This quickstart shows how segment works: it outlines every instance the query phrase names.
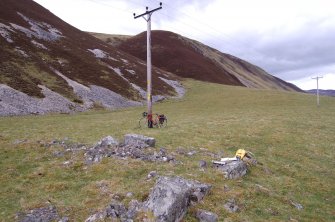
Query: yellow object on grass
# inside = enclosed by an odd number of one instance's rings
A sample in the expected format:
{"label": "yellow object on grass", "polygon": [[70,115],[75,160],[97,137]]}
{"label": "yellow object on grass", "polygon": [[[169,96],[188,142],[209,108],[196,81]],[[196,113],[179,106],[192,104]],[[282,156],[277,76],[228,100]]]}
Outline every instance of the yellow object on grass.
{"label": "yellow object on grass", "polygon": [[243,159],[246,154],[246,151],[243,149],[238,149],[235,155],[236,158]]}

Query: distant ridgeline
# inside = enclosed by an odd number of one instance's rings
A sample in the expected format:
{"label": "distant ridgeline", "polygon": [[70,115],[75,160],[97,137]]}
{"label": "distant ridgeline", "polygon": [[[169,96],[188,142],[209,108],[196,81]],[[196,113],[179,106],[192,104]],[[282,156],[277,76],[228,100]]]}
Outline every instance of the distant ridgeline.
{"label": "distant ridgeline", "polygon": [[[335,90],[323,90],[319,89],[319,95],[328,96],[335,96]],[[312,89],[310,90],[306,90],[306,92],[312,94],[316,94],[317,92],[317,90],[316,89]]]}

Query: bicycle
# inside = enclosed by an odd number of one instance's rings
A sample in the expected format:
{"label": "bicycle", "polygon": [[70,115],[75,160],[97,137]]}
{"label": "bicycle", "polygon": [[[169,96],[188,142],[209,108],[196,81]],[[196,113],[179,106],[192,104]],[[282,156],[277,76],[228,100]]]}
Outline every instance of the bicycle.
{"label": "bicycle", "polygon": [[[167,126],[167,116],[163,114],[157,114],[157,113],[152,115],[152,127],[159,128],[163,128]],[[139,121],[139,128],[149,127],[148,113],[143,111],[142,116]]]}

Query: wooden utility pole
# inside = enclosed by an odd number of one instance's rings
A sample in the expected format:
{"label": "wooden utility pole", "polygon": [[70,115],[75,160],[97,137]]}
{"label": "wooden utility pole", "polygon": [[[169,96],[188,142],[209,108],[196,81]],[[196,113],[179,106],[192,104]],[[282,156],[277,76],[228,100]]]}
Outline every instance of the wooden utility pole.
{"label": "wooden utility pole", "polygon": [[316,79],[317,83],[317,105],[319,108],[319,82],[318,84],[319,80],[319,79],[324,78],[322,76],[320,77],[318,76],[311,79]]}
{"label": "wooden utility pole", "polygon": [[143,17],[147,22],[147,103],[148,113],[147,117],[148,121],[148,128],[153,128],[152,111],[152,76],[151,57],[151,15],[156,11],[162,9],[162,4],[160,1],[160,7],[157,8],[152,10],[148,11],[149,9],[150,8],[146,7],[146,12],[136,16],[135,12],[134,15],[134,19],[136,19],[140,17]]}

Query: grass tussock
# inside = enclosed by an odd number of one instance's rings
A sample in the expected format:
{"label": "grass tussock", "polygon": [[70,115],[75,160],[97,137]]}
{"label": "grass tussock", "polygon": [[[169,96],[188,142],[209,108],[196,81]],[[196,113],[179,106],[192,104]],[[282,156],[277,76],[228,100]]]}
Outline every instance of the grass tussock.
{"label": "grass tussock", "polygon": [[[176,101],[168,101],[154,105],[154,112],[167,114],[169,127],[160,129],[149,129],[137,128],[138,122],[144,107],[113,111],[100,110],[72,115],[55,115],[0,118],[0,168],[1,172],[0,179],[0,217],[2,221],[12,221],[16,212],[53,203],[62,214],[69,216],[71,220],[83,221],[93,212],[104,208],[116,194],[126,204],[133,198],[140,200],[146,199],[155,181],[145,179],[148,173],[154,169],[160,175],[177,175],[214,185],[210,194],[196,207],[217,213],[221,221],[255,221],[335,221],[334,205],[335,179],[334,171],[335,99],[330,97],[321,97],[321,105],[318,109],[315,105],[315,97],[311,95],[267,90],[258,90],[187,81],[188,93],[183,99]],[[71,154],[55,157],[54,152],[62,149],[54,145],[47,148],[41,144],[57,139],[69,138],[73,142],[93,144],[103,137],[110,135],[120,139],[127,133],[137,133],[155,137],[157,141],[156,148],[165,147],[169,153],[174,152],[180,164],[151,163],[130,159],[125,160],[110,158],[104,159],[101,163],[89,166],[85,165],[83,153]],[[207,153],[219,153],[223,156],[233,156],[238,148],[243,148],[254,153],[260,164],[252,168],[245,177],[237,180],[226,180],[221,173],[209,167],[204,171],[199,170],[198,161],[203,160],[209,162],[214,159]],[[222,206],[230,199],[234,199],[240,208],[238,213],[228,213]],[[198,152],[190,157],[175,152],[180,147]],[[193,215],[196,210],[192,208],[187,215],[185,221],[195,221]],[[295,208],[292,203],[300,203],[303,207],[302,211]],[[133,192],[133,197],[127,197],[127,192]],[[138,215],[143,218],[151,215]]]}

